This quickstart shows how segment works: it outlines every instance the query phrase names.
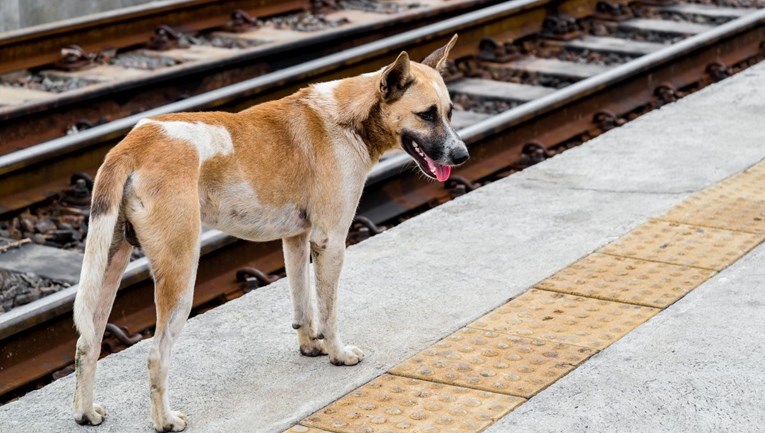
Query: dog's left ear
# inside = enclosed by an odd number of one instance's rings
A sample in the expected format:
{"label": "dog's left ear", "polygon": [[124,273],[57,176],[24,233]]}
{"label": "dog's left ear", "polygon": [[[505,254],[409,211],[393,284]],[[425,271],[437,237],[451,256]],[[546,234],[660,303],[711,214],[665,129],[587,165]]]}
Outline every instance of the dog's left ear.
{"label": "dog's left ear", "polygon": [[438,49],[425,58],[421,63],[434,69],[440,72],[443,72],[443,68],[446,61],[448,57],[450,51],[456,43],[459,35],[455,34],[448,43],[444,46]]}

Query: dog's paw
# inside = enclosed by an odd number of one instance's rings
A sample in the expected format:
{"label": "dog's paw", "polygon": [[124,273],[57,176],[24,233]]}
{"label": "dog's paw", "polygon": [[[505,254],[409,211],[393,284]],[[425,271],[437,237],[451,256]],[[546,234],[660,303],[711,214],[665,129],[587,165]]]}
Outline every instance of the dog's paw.
{"label": "dog's paw", "polygon": [[161,433],[170,432],[178,432],[182,431],[186,428],[187,424],[187,416],[179,411],[171,411],[165,418],[159,422],[155,421],[153,422],[153,426],[156,431]]}
{"label": "dog's paw", "polygon": [[81,425],[87,425],[96,426],[101,424],[104,420],[107,414],[106,410],[97,404],[93,404],[93,407],[89,411],[79,412],[75,412],[74,416],[75,422]]}
{"label": "dog's paw", "polygon": [[300,352],[303,356],[312,357],[327,355],[327,352],[324,340],[310,340],[300,345]]}
{"label": "dog's paw", "polygon": [[346,346],[336,353],[330,354],[330,361],[333,365],[340,366],[352,366],[358,364],[364,357],[364,353],[358,348],[354,346]]}

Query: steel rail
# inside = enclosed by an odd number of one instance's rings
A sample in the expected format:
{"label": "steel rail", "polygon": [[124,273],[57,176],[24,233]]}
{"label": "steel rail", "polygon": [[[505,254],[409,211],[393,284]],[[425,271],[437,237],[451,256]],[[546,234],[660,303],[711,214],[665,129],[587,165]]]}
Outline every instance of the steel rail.
{"label": "steel rail", "polygon": [[455,49],[455,55],[465,54],[488,34],[499,38],[512,39],[529,34],[540,28],[543,19],[550,12],[583,15],[594,7],[597,0],[573,0],[564,4],[554,0],[517,0],[488,7],[434,24],[258,77],[128,117],[69,136],[62,137],[8,154],[0,156],[0,214],[10,212],[44,199],[53,191],[60,190],[73,171],[94,170],[108,151],[142,118],[173,112],[207,110],[239,111],[255,104],[290,94],[307,83],[335,79],[368,71],[388,63],[392,54],[405,49],[415,58],[422,58],[444,43],[455,33],[461,33],[461,42]]}
{"label": "steel rail", "polygon": [[107,49],[122,48],[145,43],[159,25],[168,25],[185,31],[205,29],[225,24],[234,10],[241,9],[253,15],[270,15],[308,8],[312,3],[308,0],[164,0],[52,23],[29,27],[0,35],[0,73],[8,72],[53,63],[60,59],[60,48],[75,44],[88,51],[97,52]]}

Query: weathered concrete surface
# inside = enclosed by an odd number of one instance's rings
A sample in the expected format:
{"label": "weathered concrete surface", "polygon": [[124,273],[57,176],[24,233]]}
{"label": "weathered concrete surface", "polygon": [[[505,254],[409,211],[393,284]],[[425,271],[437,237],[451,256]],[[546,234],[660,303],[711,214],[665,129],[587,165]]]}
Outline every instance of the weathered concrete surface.
{"label": "weathered concrete surface", "polygon": [[763,373],[765,309],[765,245],[763,245],[616,343],[488,429],[487,433],[514,432],[635,432],[761,432],[765,422],[765,377]]}
{"label": "weathered concrete surface", "polygon": [[[340,323],[345,340],[366,350],[367,358],[358,366],[345,368],[331,367],[326,358],[305,358],[298,355],[286,282],[280,281],[191,320],[177,343],[170,382],[171,406],[190,414],[190,432],[274,432],[283,429],[523,291],[534,284],[695,192],[761,160],[765,154],[765,129],[759,127],[765,107],[765,64],[703,91],[510,178],[488,185],[349,249],[340,286]],[[97,400],[111,412],[106,422],[98,428],[78,428],[71,419],[69,409],[74,383],[71,375],[0,409],[0,425],[14,432],[150,432],[146,359],[149,341],[101,361],[96,386]]]}
{"label": "weathered concrete surface", "polygon": [[0,269],[8,271],[24,273],[32,273],[42,277],[73,284],[78,283],[80,274],[79,270],[83,259],[83,253],[35,244],[27,244],[17,248],[12,248],[0,255]]}
{"label": "weathered concrete surface", "polygon": [[48,0],[0,0],[0,32],[4,32],[41,24],[73,18],[77,18],[87,15],[145,3],[155,2],[160,0],[57,0],[52,2]]}

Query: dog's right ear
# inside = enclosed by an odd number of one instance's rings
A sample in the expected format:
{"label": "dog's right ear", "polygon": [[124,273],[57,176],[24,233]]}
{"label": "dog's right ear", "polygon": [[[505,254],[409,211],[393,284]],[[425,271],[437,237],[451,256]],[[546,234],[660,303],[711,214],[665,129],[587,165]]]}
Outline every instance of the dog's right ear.
{"label": "dog's right ear", "polygon": [[395,100],[401,97],[413,80],[413,78],[410,73],[410,60],[406,51],[402,51],[394,62],[385,68],[382,72],[379,86],[379,90],[384,99],[387,101]]}

